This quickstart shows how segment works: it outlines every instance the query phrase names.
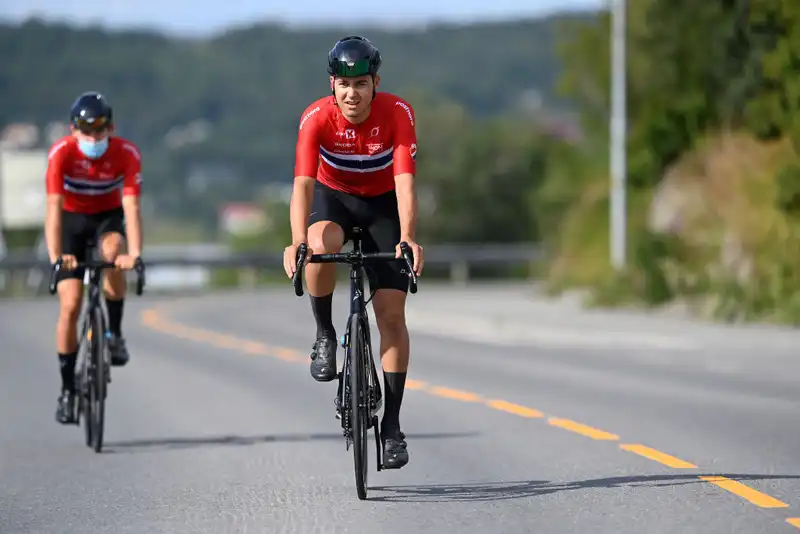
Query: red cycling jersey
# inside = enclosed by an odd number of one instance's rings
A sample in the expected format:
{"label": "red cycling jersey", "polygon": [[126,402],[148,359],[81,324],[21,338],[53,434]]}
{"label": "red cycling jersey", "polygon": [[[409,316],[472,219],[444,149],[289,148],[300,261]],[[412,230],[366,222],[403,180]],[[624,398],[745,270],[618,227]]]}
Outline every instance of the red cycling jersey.
{"label": "red cycling jersey", "polygon": [[417,150],[414,111],[406,101],[392,94],[378,92],[372,102],[370,116],[361,124],[353,124],[345,119],[332,96],[322,98],[309,105],[301,116],[296,151],[295,176],[311,176],[332,189],[362,196],[376,196],[395,189],[394,177],[400,174],[416,172],[415,159]]}
{"label": "red cycling jersey", "polygon": [[108,149],[101,157],[95,160],[89,159],[79,150],[76,139],[72,136],[66,136],[53,144],[48,155],[48,166],[46,178],[47,194],[59,194],[63,196],[63,210],[71,212],[90,214],[111,210],[120,207],[122,202],[122,195],[140,196],[141,173],[141,158],[139,150],[132,142],[116,136],[110,136]]}

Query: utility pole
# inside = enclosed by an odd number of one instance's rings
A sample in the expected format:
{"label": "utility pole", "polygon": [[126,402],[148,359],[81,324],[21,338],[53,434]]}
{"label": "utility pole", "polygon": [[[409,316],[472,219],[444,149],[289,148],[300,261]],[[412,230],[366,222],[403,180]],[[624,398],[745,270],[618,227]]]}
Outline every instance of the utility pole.
{"label": "utility pole", "polygon": [[611,40],[611,86],[612,104],[610,126],[610,161],[611,183],[610,214],[610,229],[611,261],[614,268],[618,270],[625,266],[626,256],[626,126],[627,119],[626,102],[626,0],[610,0],[612,21]]}

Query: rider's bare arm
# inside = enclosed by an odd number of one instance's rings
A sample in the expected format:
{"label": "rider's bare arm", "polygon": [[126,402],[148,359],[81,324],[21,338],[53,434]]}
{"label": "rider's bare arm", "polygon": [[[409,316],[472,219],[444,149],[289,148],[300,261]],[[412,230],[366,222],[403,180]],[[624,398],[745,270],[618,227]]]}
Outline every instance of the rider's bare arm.
{"label": "rider's bare arm", "polygon": [[418,210],[417,205],[417,198],[414,180],[414,175],[410,173],[404,173],[395,176],[396,192],[401,232],[401,240],[412,241],[416,241],[417,214]]}
{"label": "rider's bare arm", "polygon": [[303,112],[299,125],[296,149],[295,170],[295,175],[292,195],[290,203],[290,220],[293,243],[305,243],[307,238],[308,219],[310,215],[315,181],[319,164],[319,136],[320,130],[318,118],[320,110],[318,106],[311,105]]}
{"label": "rider's bare arm", "polygon": [[54,263],[62,254],[61,232],[64,185],[64,167],[65,143],[61,143],[53,148],[48,155],[48,162],[46,178],[46,190],[47,194],[45,220],[45,238],[50,262]]}
{"label": "rider's bare arm", "polygon": [[308,220],[311,210],[315,178],[308,176],[296,176],[294,180],[293,190],[290,203],[290,220],[293,243],[305,243],[307,239]]}
{"label": "rider's bare arm", "polygon": [[131,257],[136,258],[141,256],[143,239],[140,210],[141,179],[141,156],[136,146],[128,142],[123,146],[127,151],[129,159],[124,181],[122,202],[126,227],[128,253]]}
{"label": "rider's bare arm", "polygon": [[60,257],[62,252],[61,233],[61,227],[62,223],[61,219],[63,198],[61,194],[47,194],[45,220],[44,229],[49,258],[52,264]]}
{"label": "rider's bare arm", "polygon": [[415,115],[412,106],[403,100],[399,98],[393,109],[394,113],[394,150],[393,163],[395,171],[395,183],[401,229],[401,236],[403,240],[415,241],[417,221],[417,200],[415,184],[417,141],[415,127]]}

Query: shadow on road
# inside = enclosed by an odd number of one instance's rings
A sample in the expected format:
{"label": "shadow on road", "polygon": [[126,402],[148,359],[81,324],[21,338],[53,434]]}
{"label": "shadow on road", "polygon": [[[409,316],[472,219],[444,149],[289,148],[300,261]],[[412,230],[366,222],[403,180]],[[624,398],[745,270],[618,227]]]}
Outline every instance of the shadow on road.
{"label": "shadow on road", "polygon": [[[312,434],[297,434],[242,436],[235,435],[146,439],[114,442],[107,442],[104,446],[104,453],[132,453],[149,451],[183,449],[212,446],[249,446],[269,443],[322,441],[327,440],[336,441],[341,440],[344,444],[344,438],[341,432],[336,433]],[[429,433],[407,434],[408,440],[427,439],[441,439],[464,438],[478,436],[480,432],[454,432],[452,433]],[[370,433],[370,443],[374,443],[374,437]]]}
{"label": "shadow on road", "polygon": [[368,500],[379,502],[483,502],[536,497],[570,490],[628,487],[671,487],[694,484],[708,484],[697,477],[704,476],[724,476],[730,479],[739,481],[754,480],[800,480],[800,475],[723,474],[719,473],[698,473],[691,475],[659,475],[603,478],[580,481],[555,483],[542,480],[453,484],[390,486],[370,486],[370,491],[387,492],[387,495],[368,495]]}

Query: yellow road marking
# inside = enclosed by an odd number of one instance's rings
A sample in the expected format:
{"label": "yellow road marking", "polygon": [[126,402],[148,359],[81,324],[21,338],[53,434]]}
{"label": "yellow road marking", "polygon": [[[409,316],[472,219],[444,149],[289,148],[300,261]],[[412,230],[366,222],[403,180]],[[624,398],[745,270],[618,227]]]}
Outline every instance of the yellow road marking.
{"label": "yellow road marking", "polygon": [[448,398],[465,402],[476,402],[480,401],[480,397],[473,393],[455,389],[439,386],[435,386],[430,389],[430,393],[441,397]]}
{"label": "yellow road marking", "polygon": [[491,408],[513,414],[519,416],[529,418],[540,418],[545,417],[543,413],[537,410],[502,400],[497,399],[488,401],[487,404]]}
{"label": "yellow road marking", "polygon": [[737,481],[728,478],[723,476],[700,476],[699,478],[737,495],[762,508],[784,508],[789,506],[787,504]]}
{"label": "yellow road marking", "polygon": [[282,348],[278,347],[269,347],[269,352],[277,357],[286,361],[298,361],[296,362],[305,361],[302,355],[296,351],[289,349]]}
{"label": "yellow road marking", "polygon": [[407,378],[405,386],[406,389],[422,390],[426,388],[426,383],[421,381],[410,379]]}
{"label": "yellow road marking", "polygon": [[142,312],[142,319],[145,324],[150,325],[155,325],[159,323],[160,316],[157,310],[153,309],[149,309]]}
{"label": "yellow road marking", "polygon": [[691,463],[670,455],[640,444],[621,444],[620,447],[622,449],[655,461],[672,468],[681,469],[685,469],[696,468],[697,466]]}
{"label": "yellow road marking", "polygon": [[265,355],[269,355],[267,347],[260,343],[252,341],[247,341],[242,348],[243,351],[250,354]]}
{"label": "yellow road marking", "polygon": [[591,438],[597,440],[618,440],[620,436],[573,421],[566,419],[552,417],[547,421],[550,425],[565,429]]}
{"label": "yellow road marking", "polygon": [[230,336],[224,335],[216,335],[212,338],[215,345],[225,348],[238,349],[242,347],[243,343],[242,341],[236,338]]}
{"label": "yellow road marking", "polygon": [[785,521],[791,525],[800,528],[800,517],[796,518],[789,518]]}

